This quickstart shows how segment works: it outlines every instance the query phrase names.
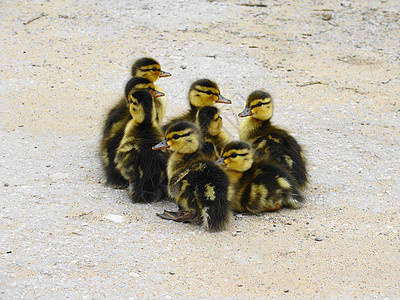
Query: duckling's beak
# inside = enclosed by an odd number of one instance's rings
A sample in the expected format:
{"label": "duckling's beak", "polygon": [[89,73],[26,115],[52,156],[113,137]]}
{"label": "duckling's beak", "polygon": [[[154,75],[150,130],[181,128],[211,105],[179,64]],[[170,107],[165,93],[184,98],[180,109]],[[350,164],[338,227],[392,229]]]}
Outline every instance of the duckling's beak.
{"label": "duckling's beak", "polygon": [[231,104],[232,102],[232,101],[226,98],[220,94],[218,94],[218,100],[217,98],[216,103],[220,103]]}
{"label": "duckling's beak", "polygon": [[165,96],[165,94],[159,91],[155,90],[155,91],[154,97],[158,98],[157,97]]}
{"label": "duckling's beak", "polygon": [[225,159],[226,158],[222,157],[215,161],[216,164],[220,166],[226,166],[226,164],[224,162]]}
{"label": "duckling's beak", "polygon": [[242,112],[237,115],[240,117],[244,117],[251,116],[253,114],[251,110],[253,109],[250,107],[246,107]]}
{"label": "duckling's beak", "polygon": [[152,147],[152,150],[160,150],[165,149],[170,147],[167,142],[167,140],[163,140],[163,141]]}
{"label": "duckling's beak", "polygon": [[168,72],[161,70],[161,72],[159,76],[160,77],[168,77],[172,76],[172,74]]}

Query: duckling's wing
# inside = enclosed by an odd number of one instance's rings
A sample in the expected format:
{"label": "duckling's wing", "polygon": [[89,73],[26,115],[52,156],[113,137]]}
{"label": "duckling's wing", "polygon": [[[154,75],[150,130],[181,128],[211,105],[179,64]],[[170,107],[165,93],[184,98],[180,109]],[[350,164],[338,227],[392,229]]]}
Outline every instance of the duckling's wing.
{"label": "duckling's wing", "polygon": [[126,105],[126,101],[124,97],[115,105],[114,105],[108,113],[106,119],[103,129],[103,136],[106,136],[111,130],[114,124],[120,121],[124,120],[128,121],[131,117],[128,109]]}

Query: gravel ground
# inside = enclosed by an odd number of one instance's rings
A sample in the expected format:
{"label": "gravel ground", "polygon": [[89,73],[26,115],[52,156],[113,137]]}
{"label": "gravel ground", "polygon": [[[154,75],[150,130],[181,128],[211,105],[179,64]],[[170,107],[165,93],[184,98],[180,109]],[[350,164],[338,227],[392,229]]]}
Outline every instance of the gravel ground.
{"label": "gravel ground", "polygon": [[[251,1],[155,1],[55,1],[1,1],[1,78],[0,227],[0,299],[14,299],[197,298],[400,298],[400,196],[400,133],[400,3],[396,1]],[[233,100],[232,106],[220,106],[226,130],[236,139],[239,121],[235,115],[243,108],[246,95],[261,87],[273,95],[276,105],[274,122],[289,130],[306,149],[311,182],[306,194],[308,203],[301,209],[254,215],[235,215],[228,230],[218,233],[209,233],[191,224],[181,224],[159,219],[155,213],[176,207],[171,203],[131,204],[124,190],[114,190],[105,186],[98,154],[101,127],[108,109],[121,97],[133,60],[143,56],[153,56],[174,76],[159,81],[170,101],[167,118],[173,117],[187,107],[186,93],[192,81],[204,77],[216,80],[224,96]]]}

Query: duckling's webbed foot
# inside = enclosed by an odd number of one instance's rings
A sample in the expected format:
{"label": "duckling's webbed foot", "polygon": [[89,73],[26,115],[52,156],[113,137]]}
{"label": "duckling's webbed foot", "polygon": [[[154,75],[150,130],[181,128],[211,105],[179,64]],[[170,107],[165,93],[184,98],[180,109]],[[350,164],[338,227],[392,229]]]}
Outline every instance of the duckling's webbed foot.
{"label": "duckling's webbed foot", "polygon": [[274,207],[266,208],[265,211],[268,212],[274,212],[278,210],[283,206],[282,202],[277,202]]}
{"label": "duckling's webbed foot", "polygon": [[176,222],[189,222],[193,221],[196,217],[197,214],[196,211],[185,211],[180,209],[177,211],[168,211],[164,210],[164,212],[160,214],[158,212],[157,215],[158,217],[168,220],[172,220]]}

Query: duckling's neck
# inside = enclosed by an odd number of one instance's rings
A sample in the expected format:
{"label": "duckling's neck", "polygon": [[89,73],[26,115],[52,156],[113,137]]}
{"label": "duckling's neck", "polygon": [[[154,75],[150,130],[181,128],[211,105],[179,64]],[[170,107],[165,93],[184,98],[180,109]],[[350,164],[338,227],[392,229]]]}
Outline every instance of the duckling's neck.
{"label": "duckling's neck", "polygon": [[239,128],[239,138],[242,140],[250,140],[252,136],[253,136],[255,132],[270,127],[271,125],[270,119],[266,120],[262,120],[251,117],[247,117],[240,123]]}
{"label": "duckling's neck", "polygon": [[156,122],[157,121],[143,122],[138,122],[133,118],[126,124],[125,131],[127,133],[135,131],[137,134],[142,135],[145,137],[147,136],[149,131],[153,131],[159,133],[161,137],[163,135],[162,134],[161,130]]}
{"label": "duckling's neck", "polygon": [[187,168],[191,166],[195,161],[200,160],[202,156],[201,155],[199,151],[196,151],[192,153],[187,153],[173,152],[168,160],[167,169],[167,174],[169,178],[173,178],[171,177],[179,170]]}
{"label": "duckling's neck", "polygon": [[228,134],[223,130],[221,130],[216,137],[217,137],[218,140],[224,144],[229,142],[230,139]]}
{"label": "duckling's neck", "polygon": [[190,115],[191,120],[196,120],[196,116],[198,111],[200,108],[195,106],[194,105],[190,103],[189,115]]}
{"label": "duckling's neck", "polygon": [[227,175],[231,184],[235,185],[239,182],[243,175],[243,172],[234,170],[226,169],[225,172]]}
{"label": "duckling's neck", "polygon": [[129,120],[125,127],[125,133],[132,132],[132,131],[136,126],[137,128],[138,123],[139,124],[141,123],[136,122],[133,118]]}

